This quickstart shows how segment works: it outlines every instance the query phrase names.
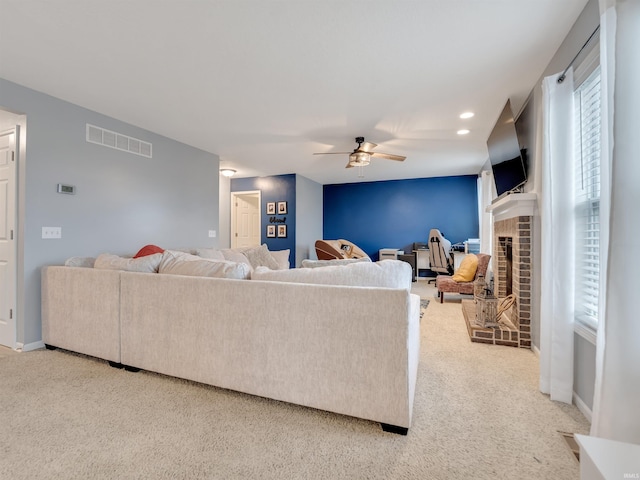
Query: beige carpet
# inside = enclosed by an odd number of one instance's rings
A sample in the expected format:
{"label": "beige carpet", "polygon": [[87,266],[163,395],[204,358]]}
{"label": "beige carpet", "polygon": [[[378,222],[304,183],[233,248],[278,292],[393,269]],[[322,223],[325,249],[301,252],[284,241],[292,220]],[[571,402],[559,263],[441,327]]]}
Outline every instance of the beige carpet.
{"label": "beige carpet", "polygon": [[0,425],[0,477],[16,479],[165,478],[276,479],[579,479],[579,466],[557,431],[588,433],[588,423],[575,407],[554,403],[538,392],[538,361],[529,350],[469,343],[459,302],[438,303],[428,288],[430,302],[421,322],[422,344],[413,426],[406,437],[383,432],[375,423],[228,391],[145,372],[134,373],[113,369],[105,362],[60,351],[37,351],[0,358],[0,404],[3,410]]}
{"label": "beige carpet", "polygon": [[8,347],[2,346],[0,346],[0,359],[12,355],[19,353],[14,350]]}

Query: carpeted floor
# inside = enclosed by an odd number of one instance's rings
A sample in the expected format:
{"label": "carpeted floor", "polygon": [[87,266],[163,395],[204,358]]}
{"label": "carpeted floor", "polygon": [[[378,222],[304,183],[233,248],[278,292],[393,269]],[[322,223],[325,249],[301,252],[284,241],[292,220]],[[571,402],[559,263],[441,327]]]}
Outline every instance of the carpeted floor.
{"label": "carpeted floor", "polygon": [[4,346],[0,346],[0,359],[12,355],[19,353],[9,348]]}
{"label": "carpeted floor", "polygon": [[0,358],[0,404],[3,410],[0,431],[0,477],[14,479],[109,479],[146,478],[281,479],[570,479],[579,477],[579,467],[558,431],[588,433],[588,423],[575,407],[552,402],[538,391],[538,361],[530,350],[469,343],[459,303],[430,301],[421,322],[421,352],[413,424],[407,437],[381,432],[380,424],[219,389],[146,372],[133,373],[111,368],[105,362],[62,351],[34,351]]}

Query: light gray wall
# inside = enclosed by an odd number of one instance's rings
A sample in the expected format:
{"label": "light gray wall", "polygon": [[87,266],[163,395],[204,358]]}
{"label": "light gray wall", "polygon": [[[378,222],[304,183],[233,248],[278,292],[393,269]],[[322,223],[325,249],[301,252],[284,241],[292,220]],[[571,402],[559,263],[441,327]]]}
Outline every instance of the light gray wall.
{"label": "light gray wall", "polygon": [[[217,246],[217,239],[208,239],[208,229],[218,230],[218,156],[180,143],[69,103],[0,79],[0,108],[27,115],[26,148],[22,150],[19,190],[23,210],[19,217],[23,253],[24,257],[19,288],[23,288],[24,300],[18,307],[18,342],[28,344],[41,341],[40,294],[40,271],[43,265],[62,264],[70,256],[95,256],[101,253],[132,254],[149,242],[165,247]],[[86,122],[152,143],[154,155],[151,159],[85,142]],[[62,227],[62,240],[41,240],[42,226]],[[67,183],[77,186],[77,195],[56,194],[56,183]]]}
{"label": "light gray wall", "polygon": [[296,266],[299,267],[303,259],[317,259],[315,251],[315,240],[322,239],[323,225],[323,190],[322,185],[300,175],[296,175]]}
{"label": "light gray wall", "polygon": [[230,178],[219,175],[219,220],[218,243],[218,248],[230,248],[231,244],[231,221]]}
{"label": "light gray wall", "polygon": [[[589,0],[579,17],[534,87],[532,94],[533,117],[535,118],[535,141],[530,152],[529,177],[525,190],[537,193],[539,199],[541,192],[542,133],[542,90],[541,85],[544,77],[564,70],[599,24],[599,8],[597,0]],[[574,390],[591,410],[593,397],[593,387],[595,380],[595,345],[585,341],[575,345],[576,350],[574,372]],[[533,256],[534,274],[532,320],[532,344],[538,349],[540,345],[540,320],[539,316],[540,292],[540,283],[544,273],[540,271],[541,246],[540,227],[540,216],[535,216],[533,230]],[[567,253],[572,253],[572,246],[567,245]],[[581,62],[579,57],[577,63]]]}
{"label": "light gray wall", "polygon": [[592,343],[575,332],[574,337],[574,392],[587,407],[591,410],[593,409],[593,402],[595,387],[596,349]]}

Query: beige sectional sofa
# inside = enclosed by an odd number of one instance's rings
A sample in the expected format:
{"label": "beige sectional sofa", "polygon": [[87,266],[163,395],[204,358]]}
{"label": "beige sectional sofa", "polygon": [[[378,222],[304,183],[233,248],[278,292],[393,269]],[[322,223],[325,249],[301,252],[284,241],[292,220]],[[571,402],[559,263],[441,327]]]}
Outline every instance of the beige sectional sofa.
{"label": "beige sectional sofa", "polygon": [[387,260],[375,263],[275,271],[262,267],[255,269],[252,280],[246,280],[57,266],[46,266],[42,272],[42,302],[43,340],[48,347],[58,347],[108,360],[112,365],[146,370],[247,393],[379,422],[385,430],[405,434],[411,423],[419,354],[419,297],[410,294],[411,274],[409,264]]}

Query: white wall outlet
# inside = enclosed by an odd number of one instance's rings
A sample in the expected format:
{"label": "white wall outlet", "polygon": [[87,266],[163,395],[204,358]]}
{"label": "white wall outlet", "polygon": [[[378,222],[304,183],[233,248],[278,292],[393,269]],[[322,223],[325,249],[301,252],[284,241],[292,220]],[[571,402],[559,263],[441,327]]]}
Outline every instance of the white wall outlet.
{"label": "white wall outlet", "polygon": [[61,239],[62,237],[61,227],[42,227],[42,239]]}
{"label": "white wall outlet", "polygon": [[215,238],[217,234],[216,231],[217,230],[209,230],[208,233],[208,237],[211,238]]}

